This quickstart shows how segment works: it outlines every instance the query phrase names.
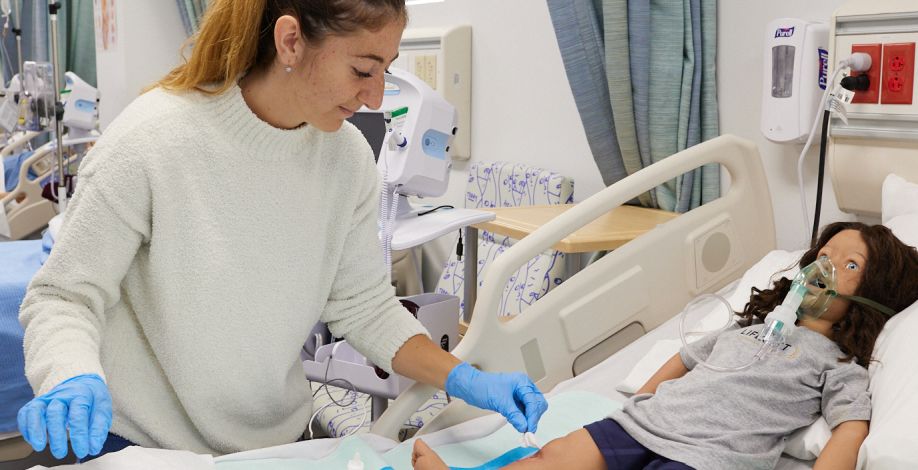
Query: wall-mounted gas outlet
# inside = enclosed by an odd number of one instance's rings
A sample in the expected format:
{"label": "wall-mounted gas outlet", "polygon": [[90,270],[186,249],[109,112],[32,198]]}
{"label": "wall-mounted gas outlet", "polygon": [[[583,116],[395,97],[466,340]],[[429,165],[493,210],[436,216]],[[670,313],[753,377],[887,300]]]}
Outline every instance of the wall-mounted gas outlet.
{"label": "wall-mounted gas outlet", "polygon": [[882,80],[881,104],[912,104],[915,66],[915,43],[895,43],[883,45]]}
{"label": "wall-mounted gas outlet", "polygon": [[854,44],[851,48],[851,52],[861,52],[869,54],[872,60],[871,68],[865,72],[852,72],[851,76],[865,75],[869,78],[870,85],[867,90],[856,92],[854,97],[851,103],[866,103],[875,104],[879,102],[881,83],[882,55],[882,44]]}

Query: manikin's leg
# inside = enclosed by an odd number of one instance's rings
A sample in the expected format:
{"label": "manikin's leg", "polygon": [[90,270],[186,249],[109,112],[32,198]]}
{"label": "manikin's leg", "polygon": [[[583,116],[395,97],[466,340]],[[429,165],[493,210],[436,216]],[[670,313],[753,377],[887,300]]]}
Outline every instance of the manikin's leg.
{"label": "manikin's leg", "polygon": [[[607,466],[603,457],[590,435],[585,429],[579,429],[562,438],[551,441],[538,452],[530,457],[516,462],[504,468],[514,470],[529,470],[571,468],[587,470],[606,470]],[[428,445],[419,439],[414,443],[412,462],[415,470],[445,470],[449,468]]]}

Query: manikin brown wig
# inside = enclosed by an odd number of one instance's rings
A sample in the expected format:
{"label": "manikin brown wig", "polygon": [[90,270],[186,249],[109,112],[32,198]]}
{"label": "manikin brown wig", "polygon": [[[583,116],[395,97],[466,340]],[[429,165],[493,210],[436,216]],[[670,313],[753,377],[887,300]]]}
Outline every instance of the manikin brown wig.
{"label": "manikin brown wig", "polygon": [[[832,237],[844,230],[857,230],[867,246],[867,260],[862,280],[854,295],[870,299],[888,307],[898,313],[918,300],[918,250],[903,243],[887,228],[881,225],[870,226],[856,222],[837,222],[825,227],[815,245],[805,252],[798,265],[802,268],[815,261],[818,252]],[[889,316],[878,311],[855,302],[850,302],[847,315],[835,325],[834,340],[845,355],[840,361],[855,361],[866,368],[870,362],[875,342]],[[746,326],[761,322],[786,297],[792,282],[789,278],[782,277],[769,289],[761,290],[753,287],[751,297],[740,316],[740,326]]]}

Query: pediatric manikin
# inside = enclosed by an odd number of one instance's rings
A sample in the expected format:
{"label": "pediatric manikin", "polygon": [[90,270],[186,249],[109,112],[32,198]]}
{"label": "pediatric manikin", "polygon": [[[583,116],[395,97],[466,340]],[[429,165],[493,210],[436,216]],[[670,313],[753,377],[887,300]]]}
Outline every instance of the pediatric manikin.
{"label": "pediatric manikin", "polygon": [[715,371],[734,372],[749,368],[766,355],[784,346],[794,333],[797,320],[806,318],[818,319],[825,313],[836,298],[841,298],[860,303],[890,316],[894,314],[893,310],[863,297],[841,295],[836,290],[836,269],[827,256],[820,256],[817,260],[803,268],[795,277],[783,302],[766,316],[762,336],[762,346],[748,363],[737,367],[725,367],[707,363],[694,355],[692,348],[688,347],[684,329],[686,315],[692,306],[702,300],[713,297],[725,305],[730,319],[724,330],[733,324],[733,309],[726,300],[714,294],[703,295],[690,302],[683,314],[680,324],[680,335],[687,354],[704,366]]}

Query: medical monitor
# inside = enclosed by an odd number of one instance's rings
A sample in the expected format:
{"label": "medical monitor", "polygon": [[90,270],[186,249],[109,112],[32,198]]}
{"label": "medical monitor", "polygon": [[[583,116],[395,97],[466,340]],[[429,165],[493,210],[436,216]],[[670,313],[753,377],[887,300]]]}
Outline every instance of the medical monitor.
{"label": "medical monitor", "polygon": [[384,114],[380,112],[357,112],[347,119],[361,131],[368,142],[374,153],[374,158],[377,162],[378,160],[386,134],[386,128],[384,120]]}

